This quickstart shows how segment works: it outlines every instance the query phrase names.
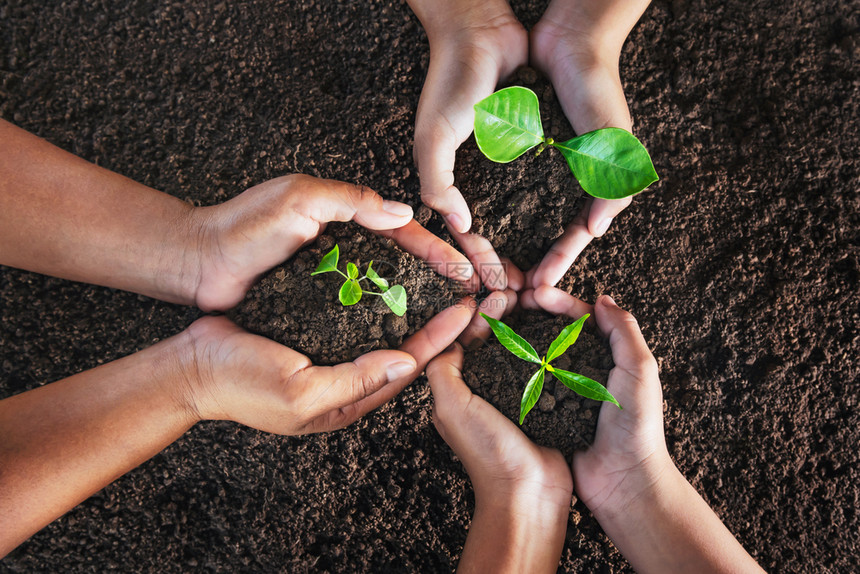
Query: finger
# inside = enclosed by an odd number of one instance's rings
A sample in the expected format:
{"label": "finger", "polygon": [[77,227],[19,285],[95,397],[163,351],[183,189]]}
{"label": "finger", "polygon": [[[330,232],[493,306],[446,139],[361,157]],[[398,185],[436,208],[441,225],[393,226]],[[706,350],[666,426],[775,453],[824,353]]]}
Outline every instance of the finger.
{"label": "finger", "polygon": [[550,248],[531,276],[531,285],[535,287],[541,285],[554,286],[563,277],[577,257],[591,241],[593,237],[588,228],[588,214],[593,200],[589,199],[582,211],[566,229],[564,233]]}
{"label": "finger", "polygon": [[[424,203],[441,214],[449,226],[461,233],[465,233],[470,229],[472,221],[468,206],[460,191],[454,184],[454,176],[453,172],[457,147],[469,136],[466,130],[460,130],[466,135],[455,133],[444,115],[434,110],[425,112],[427,108],[419,104],[419,120],[416,125],[414,157],[419,173],[421,188],[421,198]],[[430,118],[421,114],[430,113]]]}
{"label": "finger", "polygon": [[601,237],[608,229],[613,219],[633,202],[631,197],[614,200],[598,199],[594,199],[588,214],[588,225],[589,233],[594,237]]}
{"label": "finger", "polygon": [[463,64],[462,54],[449,50],[444,50],[431,57],[427,78],[423,87],[416,115],[414,158],[418,168],[421,185],[421,196],[424,203],[443,215],[447,224],[460,233],[466,233],[470,228],[472,222],[468,207],[460,192],[454,184],[454,170],[456,150],[471,133],[474,120],[474,104],[492,93],[498,79],[498,68],[484,66],[476,68]]}
{"label": "finger", "polygon": [[462,377],[463,353],[462,347],[457,343],[453,343],[447,350],[432,360],[427,367],[427,375],[434,401],[433,408],[433,421],[439,433],[446,442],[451,438],[446,428],[446,422],[456,420],[472,397],[472,393]]}
{"label": "finger", "polygon": [[[393,239],[399,246],[413,255],[427,262],[428,265],[438,273],[449,278],[466,283],[468,288],[473,285],[472,279],[475,275],[473,266],[466,256],[434,234],[427,230],[416,221],[412,220],[404,226],[397,229],[378,231],[379,235]],[[471,289],[477,291],[477,285]]]}
{"label": "finger", "polygon": [[507,297],[507,305],[503,313],[503,317],[508,315],[512,313],[516,308],[518,301],[518,297],[517,292],[512,289],[508,289],[504,292]]}
{"label": "finger", "polygon": [[293,196],[293,208],[299,213],[319,223],[334,221],[344,222],[352,220],[368,229],[375,230],[391,229],[404,226],[412,219],[413,211],[411,207],[405,204],[384,199],[374,191],[367,187],[333,180],[320,179],[309,176],[292,176],[301,191]]}
{"label": "finger", "polygon": [[386,385],[373,394],[356,403],[350,407],[360,413],[356,417],[372,410],[388,401],[398,393],[410,382],[421,374],[430,360],[448,347],[468,325],[474,313],[476,305],[471,297],[466,297],[455,305],[444,310],[431,319],[424,327],[414,334],[402,344],[399,350],[410,354],[414,359],[416,365],[412,372],[392,384]]}
{"label": "finger", "polygon": [[503,291],[508,288],[508,278],[500,259],[492,245],[486,238],[474,233],[460,233],[448,226],[449,231],[454,239],[461,247],[478,272],[478,276],[485,287],[491,291]]}
{"label": "finger", "polygon": [[577,319],[588,313],[594,314],[594,308],[590,305],[575,297],[557,288],[545,286],[537,287],[533,292],[534,299],[538,306],[542,309],[554,315],[562,314]]}
{"label": "finger", "polygon": [[541,310],[540,306],[535,299],[534,289],[530,288],[518,294],[518,299],[520,307],[527,310]]}
{"label": "finger", "polygon": [[447,407],[468,401],[472,393],[462,378],[462,368],[464,355],[462,346],[456,342],[428,363],[426,372],[436,407]]}
{"label": "finger", "polygon": [[[478,306],[477,312],[472,318],[469,324],[458,339],[463,346],[471,350],[480,347],[489,336],[491,329],[488,323],[479,313],[483,313],[495,319],[501,319],[509,307],[516,306],[516,293],[510,289],[504,292],[491,292]],[[513,304],[510,303],[513,298]]]}
{"label": "finger", "polygon": [[508,287],[518,293],[525,285],[525,277],[521,270],[507,257],[501,257],[500,259],[506,274],[508,282]]}
{"label": "finger", "polygon": [[[340,410],[361,401],[387,385],[403,381],[416,370],[416,361],[410,354],[400,351],[382,350],[365,354],[351,362],[329,367],[313,366],[303,370],[293,381],[302,388],[309,388],[310,398],[302,414],[311,419],[329,411]],[[363,412],[351,411],[352,416],[341,421],[341,426],[348,424],[362,415]]]}
{"label": "finger", "polygon": [[644,377],[650,375],[657,376],[657,364],[642,334],[636,319],[628,312],[618,307],[612,298],[607,295],[602,295],[595,304],[595,314],[599,328],[609,340],[615,365],[639,377]]}

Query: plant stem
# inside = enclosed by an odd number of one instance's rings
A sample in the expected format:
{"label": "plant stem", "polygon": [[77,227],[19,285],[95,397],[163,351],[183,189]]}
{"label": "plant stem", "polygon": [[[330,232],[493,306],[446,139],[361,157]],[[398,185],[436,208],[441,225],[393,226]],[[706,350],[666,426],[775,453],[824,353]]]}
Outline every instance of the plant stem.
{"label": "plant stem", "polygon": [[549,147],[555,143],[553,137],[545,138],[539,146],[535,154],[535,157],[539,156],[549,144]]}

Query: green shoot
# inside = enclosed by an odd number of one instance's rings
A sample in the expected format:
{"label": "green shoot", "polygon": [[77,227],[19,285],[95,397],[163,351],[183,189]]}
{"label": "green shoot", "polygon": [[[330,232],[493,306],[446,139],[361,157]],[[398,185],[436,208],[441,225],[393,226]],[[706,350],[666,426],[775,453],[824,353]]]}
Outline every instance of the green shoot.
{"label": "green shoot", "polygon": [[[347,262],[347,274],[338,269],[339,251],[339,246],[335,245],[333,249],[324,256],[316,269],[311,275],[333,272],[340,274],[345,280],[339,291],[339,299],[342,305],[349,306],[358,303],[365,294],[381,297],[390,310],[399,316],[403,316],[407,309],[407,296],[404,287],[400,285],[389,286],[388,281],[377,274],[372,268],[373,260],[369,263],[364,276],[360,276],[358,266],[351,262]],[[362,288],[361,283],[366,278],[380,290],[379,292],[367,291]]]}
{"label": "green shoot", "polygon": [[648,152],[635,136],[620,128],[605,128],[586,133],[564,142],[557,142],[550,138],[544,138],[537,95],[527,88],[516,86],[497,91],[474,106],[476,113],[474,127],[476,143],[484,155],[494,162],[508,163],[538,145],[537,156],[548,146],[556,148],[561,152],[573,174],[587,193],[595,197],[607,199],[619,199],[639,192],[659,180]]}
{"label": "green shoot", "polygon": [[481,312],[482,317],[487,321],[496,337],[503,346],[520,359],[540,365],[539,369],[532,376],[527,383],[521,400],[519,424],[522,425],[525,417],[538,401],[542,391],[546,372],[548,372],[570,389],[587,398],[599,401],[608,401],[622,408],[618,402],[603,385],[585,376],[553,367],[550,363],[564,353],[569,347],[575,343],[589,314],[585,315],[575,322],[563,329],[550,346],[545,357],[541,358],[530,344],[504,323]]}

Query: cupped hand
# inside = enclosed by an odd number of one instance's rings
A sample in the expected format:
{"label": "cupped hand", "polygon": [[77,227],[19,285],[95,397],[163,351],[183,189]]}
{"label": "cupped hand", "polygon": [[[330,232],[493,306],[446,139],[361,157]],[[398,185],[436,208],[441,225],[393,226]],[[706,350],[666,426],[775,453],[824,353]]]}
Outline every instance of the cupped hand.
{"label": "cupped hand", "polygon": [[[648,4],[650,0],[553,0],[530,34],[530,64],[541,71],[550,79],[567,118],[578,134],[608,127],[616,127],[631,131],[632,122],[619,74],[619,58],[624,41]],[[541,262],[528,273],[528,286],[535,287],[545,285],[554,286],[592,239],[602,236],[608,229],[613,219],[632,202],[630,197],[616,200],[589,198],[581,213],[566,229]]]}
{"label": "cupped hand", "polygon": [[226,310],[237,304],[261,274],[292,256],[299,248],[316,238],[331,221],[353,221],[368,229],[392,239],[407,251],[425,260],[439,272],[448,275],[456,272],[458,279],[469,280],[474,274],[472,266],[461,253],[422,227],[412,219],[412,208],[405,204],[384,199],[375,192],[365,187],[303,175],[289,175],[265,182],[220,205],[195,209],[192,215],[196,232],[194,257],[198,259],[195,298],[196,304],[203,310]]}
{"label": "cupped hand", "polygon": [[509,286],[498,256],[489,241],[469,231],[472,221],[469,209],[460,191],[454,184],[454,171],[456,151],[472,132],[474,121],[474,105],[492,93],[499,81],[527,62],[528,35],[505,1],[467,2],[448,0],[426,2],[411,0],[410,4],[426,30],[430,45],[430,64],[416,114],[414,157],[420,175],[421,196],[424,203],[441,214],[454,238],[478,270],[483,283],[489,290],[503,290]]}
{"label": "cupped hand", "polygon": [[223,317],[208,316],[196,321],[185,333],[188,350],[184,358],[187,384],[183,390],[183,401],[195,420],[230,420],[267,432],[285,435],[296,435],[334,430],[347,425],[391,399],[424,370],[428,362],[453,342],[470,321],[474,307],[468,298],[436,315],[419,331],[406,340],[398,350],[381,350],[368,353],[351,362],[329,367],[314,366],[308,357],[266,338],[248,333]]}
{"label": "cupped hand", "polygon": [[654,484],[668,470],[674,468],[665,444],[662,415],[662,394],[657,364],[647,345],[634,317],[617,306],[610,296],[599,297],[593,308],[561,290],[545,286],[525,293],[520,297],[524,307],[543,309],[554,314],[564,314],[576,319],[591,311],[602,334],[609,339],[615,367],[610,371],[607,388],[624,408],[620,409],[609,403],[601,405],[594,443],[586,450],[575,453],[572,464],[576,493],[594,513],[598,513],[604,505],[622,508]]}
{"label": "cupped hand", "polygon": [[463,350],[459,344],[455,344],[428,364],[427,373],[434,400],[433,419],[438,432],[461,460],[473,484],[477,498],[482,502],[488,500],[499,504],[524,497],[536,504],[538,500],[569,507],[572,490],[571,474],[566,462],[559,451],[538,446],[532,442],[508,419],[483,399],[473,394],[462,378]]}

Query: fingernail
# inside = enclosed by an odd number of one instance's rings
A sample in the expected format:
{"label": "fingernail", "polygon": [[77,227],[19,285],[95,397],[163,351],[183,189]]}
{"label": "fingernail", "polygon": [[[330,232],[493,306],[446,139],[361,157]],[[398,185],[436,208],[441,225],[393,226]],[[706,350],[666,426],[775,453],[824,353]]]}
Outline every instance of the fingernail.
{"label": "fingernail", "polygon": [[456,231],[460,233],[464,233],[469,230],[464,228],[464,224],[463,220],[459,215],[455,213],[450,213],[445,218],[449,225]]}
{"label": "fingernail", "polygon": [[396,216],[403,217],[407,216],[412,217],[413,215],[413,210],[411,206],[399,202],[387,200],[383,200],[383,210],[388,213]]}
{"label": "fingernail", "polygon": [[608,295],[604,295],[603,297],[603,301],[604,305],[617,307],[616,303],[612,297]]}
{"label": "fingernail", "polygon": [[389,382],[394,381],[410,373],[415,369],[415,365],[413,363],[405,362],[399,362],[388,365],[386,371],[386,375]]}
{"label": "fingernail", "polygon": [[606,233],[612,221],[612,218],[603,218],[597,226],[595,230],[595,237],[599,237]]}

